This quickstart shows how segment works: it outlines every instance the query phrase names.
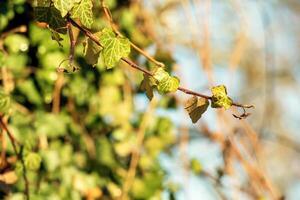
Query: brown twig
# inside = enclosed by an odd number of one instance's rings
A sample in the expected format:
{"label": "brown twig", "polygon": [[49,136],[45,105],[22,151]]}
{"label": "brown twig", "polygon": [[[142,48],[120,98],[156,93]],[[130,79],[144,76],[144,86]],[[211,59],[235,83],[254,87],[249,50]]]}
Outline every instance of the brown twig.
{"label": "brown twig", "polygon": [[[21,162],[23,170],[23,177],[25,184],[25,190],[24,192],[27,200],[31,199],[30,198],[29,189],[29,182],[27,176],[27,172],[23,158],[22,153],[22,146],[15,138],[8,128],[6,122],[5,123],[3,115],[0,115],[0,125],[2,129],[6,132],[12,144],[13,148],[14,151],[16,155]],[[17,149],[17,148],[17,143],[21,148],[19,153]]]}
{"label": "brown twig", "polygon": [[[88,30],[87,29],[82,27],[76,22],[73,19],[69,18],[68,19],[70,23],[81,31],[88,37],[92,40],[98,45],[102,47],[102,46],[99,41],[99,39]],[[149,76],[153,76],[153,73],[141,67],[129,59],[127,58],[121,58],[122,61],[126,63],[133,68],[134,68],[140,71]],[[181,91],[186,94],[193,95],[210,100],[212,99],[212,97],[207,95],[202,94],[188,89],[187,88],[179,87],[178,90]],[[232,105],[236,107],[241,107],[245,111],[245,108],[252,108],[255,106],[249,105],[245,105],[238,103],[233,103]],[[240,116],[245,116],[245,112],[244,113]]]}

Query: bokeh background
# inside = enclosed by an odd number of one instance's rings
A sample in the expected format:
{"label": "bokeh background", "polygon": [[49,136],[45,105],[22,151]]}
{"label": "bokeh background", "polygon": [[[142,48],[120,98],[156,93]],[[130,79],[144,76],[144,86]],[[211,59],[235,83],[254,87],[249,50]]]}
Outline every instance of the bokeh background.
{"label": "bokeh background", "polygon": [[[124,190],[124,183],[130,182],[127,199],[176,199],[180,200],[249,199],[279,199],[300,200],[300,142],[299,138],[300,110],[300,2],[295,0],[139,0],[126,1],[106,0],[118,29],[132,41],[158,60],[164,62],[168,71],[180,78],[182,86],[209,95],[211,86],[225,84],[229,95],[235,102],[255,105],[254,109],[246,110],[252,114],[247,119],[239,120],[231,115],[243,112],[235,108],[224,110],[209,109],[196,124],[192,124],[183,106],[188,96],[180,92],[168,95],[155,94],[155,100],[151,104],[139,86],[143,76],[122,63],[113,70],[106,70],[100,58],[95,68],[86,63],[83,53],[84,36],[74,29],[77,40],[76,61],[79,71],[62,74],[57,73],[56,68],[69,54],[69,39],[62,35],[61,46],[51,39],[51,32],[45,25],[34,21],[32,1],[18,0],[1,0],[0,7],[1,89],[10,96],[11,104],[5,119],[9,128],[21,144],[41,156],[41,165],[38,171],[28,171],[31,199],[118,199]],[[8,138],[2,129],[1,144],[1,159],[8,161],[1,164],[1,195],[6,199],[24,199],[24,184],[20,167]],[[99,1],[94,1],[94,23],[91,31],[96,32],[109,25],[104,16]],[[141,151],[133,180],[128,180],[128,172],[135,147]],[[129,57],[142,66],[150,69],[154,64],[133,50]],[[142,146],[137,146],[138,135],[145,135]],[[14,173],[8,180],[3,178],[9,172]]]}

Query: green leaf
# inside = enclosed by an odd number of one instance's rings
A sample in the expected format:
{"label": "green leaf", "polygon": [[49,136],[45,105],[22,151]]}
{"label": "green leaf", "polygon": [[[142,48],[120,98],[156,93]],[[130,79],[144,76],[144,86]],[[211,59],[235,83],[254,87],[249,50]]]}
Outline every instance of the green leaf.
{"label": "green leaf", "polygon": [[163,93],[174,92],[178,89],[180,81],[177,77],[171,76],[163,69],[162,68],[158,68],[155,72],[153,76],[153,77],[157,82],[157,88],[160,93]]}
{"label": "green leaf", "polygon": [[66,21],[61,16],[60,11],[53,7],[35,7],[34,10],[35,17],[37,21],[42,22],[48,23],[50,28],[58,32],[62,33],[66,33]]}
{"label": "green leaf", "polygon": [[93,14],[92,9],[93,5],[92,0],[81,0],[81,2],[80,3],[76,3],[71,11],[71,17],[76,18],[78,18],[81,22],[82,24],[88,28],[91,28],[91,26],[93,23]]}
{"label": "green leaf", "polygon": [[[102,48],[89,38],[87,38],[86,42],[84,44],[84,53],[85,59],[87,63],[93,65],[97,64],[100,52]],[[96,35],[98,37],[100,37],[101,33],[102,32],[100,32],[93,34]]]}
{"label": "green leaf", "polygon": [[0,112],[3,113],[7,113],[9,109],[10,108],[11,102],[9,95],[4,92],[5,91],[0,90]]}
{"label": "green leaf", "polygon": [[193,123],[195,123],[200,119],[202,115],[207,109],[209,105],[209,101],[208,100],[203,98],[199,98],[195,96],[194,96],[187,100],[187,102],[185,104],[185,109],[188,113]]}
{"label": "green leaf", "polygon": [[216,86],[211,89],[213,95],[212,98],[212,102],[211,106],[214,108],[222,108],[222,107],[226,109],[230,108],[233,102],[232,102],[231,98],[227,96],[227,91],[225,86],[223,85],[218,85],[220,86]]}
{"label": "green leaf", "polygon": [[114,33],[112,29],[108,28],[104,28],[100,37],[100,42],[103,47],[103,49],[101,52],[101,54],[104,60],[104,62],[108,69],[113,68],[119,61],[122,57],[126,57],[129,55],[130,51],[130,43],[128,39],[123,37],[118,36]]}
{"label": "green leaf", "polygon": [[203,168],[200,162],[196,159],[192,159],[190,164],[191,168],[192,171],[196,174],[200,174],[202,172]]}
{"label": "green leaf", "polygon": [[75,0],[53,0],[54,5],[60,12],[62,17],[65,17],[69,11],[73,8],[75,2],[73,1]]}
{"label": "green leaf", "polygon": [[50,7],[51,1],[52,0],[38,0],[35,2],[35,6],[48,7]]}
{"label": "green leaf", "polygon": [[39,154],[32,152],[28,153],[25,157],[24,162],[26,169],[35,171],[39,169],[40,168],[41,160],[41,156],[40,158]]}
{"label": "green leaf", "polygon": [[6,59],[6,57],[2,50],[0,50],[0,66],[1,68],[4,64]]}
{"label": "green leaf", "polygon": [[153,97],[153,88],[150,82],[149,76],[144,74],[144,78],[141,84],[141,89],[144,91],[146,91],[146,94],[149,100],[151,101]]}

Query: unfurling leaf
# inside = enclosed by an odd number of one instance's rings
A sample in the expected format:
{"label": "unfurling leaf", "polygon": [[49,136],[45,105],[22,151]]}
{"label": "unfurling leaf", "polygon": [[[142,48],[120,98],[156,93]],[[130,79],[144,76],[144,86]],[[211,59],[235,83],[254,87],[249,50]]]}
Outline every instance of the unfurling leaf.
{"label": "unfurling leaf", "polygon": [[211,106],[214,108],[222,108],[222,107],[226,109],[230,108],[233,102],[232,102],[231,98],[227,96],[227,91],[225,86],[223,85],[218,85],[220,86],[213,87],[211,90],[213,95],[212,96],[212,102]]}
{"label": "unfurling leaf", "polygon": [[32,152],[28,153],[25,157],[24,162],[26,169],[36,171],[34,170],[38,170],[40,168],[41,160],[41,156],[40,158],[39,154]]}
{"label": "unfurling leaf", "polygon": [[10,107],[10,101],[11,103],[10,99],[9,95],[8,95],[2,91],[0,89],[0,113],[7,113]]}
{"label": "unfurling leaf", "polygon": [[93,4],[92,0],[82,0],[78,3],[74,4],[74,6],[72,10],[71,11],[71,17],[74,18],[78,18],[82,24],[88,28],[92,28],[91,27],[93,23],[93,14],[92,10]]}
{"label": "unfurling leaf", "polygon": [[[100,52],[102,48],[89,38],[87,38],[87,39],[84,46],[84,51],[85,59],[87,63],[93,65],[97,64]],[[98,32],[93,35],[96,35],[98,37],[100,37],[101,33],[102,32]]]}
{"label": "unfurling leaf", "polygon": [[105,65],[106,65],[108,69],[113,68],[119,61],[122,57],[126,57],[129,55],[130,51],[130,43],[128,39],[123,37],[118,36],[114,33],[112,29],[108,28],[104,28],[99,39],[102,46],[103,46],[103,50],[101,52],[101,56],[103,57]]}
{"label": "unfurling leaf", "polygon": [[75,0],[53,0],[54,5],[60,12],[62,17],[65,17],[69,11],[73,8],[75,2],[73,1]]}
{"label": "unfurling leaf", "polygon": [[161,68],[158,68],[155,72],[153,76],[153,77],[156,81],[157,88],[160,93],[163,93],[174,92],[178,89],[180,81],[177,77],[171,76],[165,70]]}
{"label": "unfurling leaf", "polygon": [[55,31],[49,28],[50,32],[51,32],[51,36],[52,40],[55,40],[61,48],[62,47],[64,46],[61,44],[61,40],[62,42],[63,40],[58,32]]}
{"label": "unfurling leaf", "polygon": [[151,101],[153,97],[153,88],[150,82],[149,76],[144,74],[144,78],[141,84],[141,89],[144,91],[146,91],[146,94],[149,100]]}
{"label": "unfurling leaf", "polygon": [[195,123],[200,119],[202,115],[207,109],[209,105],[209,101],[208,100],[203,98],[199,98],[195,96],[194,96],[187,100],[187,102],[185,104],[185,109],[188,113],[193,123]]}
{"label": "unfurling leaf", "polygon": [[49,24],[49,27],[54,30],[60,33],[66,33],[66,21],[61,16],[60,11],[53,7],[35,7],[34,10],[35,17],[37,21],[42,22]]}

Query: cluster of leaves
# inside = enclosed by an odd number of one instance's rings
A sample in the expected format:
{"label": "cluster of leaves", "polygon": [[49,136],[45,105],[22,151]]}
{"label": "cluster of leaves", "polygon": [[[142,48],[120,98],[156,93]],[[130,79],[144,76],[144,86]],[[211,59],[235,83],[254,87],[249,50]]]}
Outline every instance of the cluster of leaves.
{"label": "cluster of leaves", "polygon": [[[1,177],[15,174],[4,182],[10,187],[0,192],[8,199],[23,199],[24,195],[25,185],[23,178],[25,165],[31,199],[113,199],[119,196],[126,177],[132,150],[136,141],[136,132],[141,123],[142,113],[136,110],[132,96],[138,93],[129,93],[122,87],[128,83],[125,72],[116,66],[121,65],[119,61],[121,57],[126,57],[130,51],[129,39],[116,35],[111,29],[104,28],[105,20],[96,15],[99,19],[92,25],[88,18],[88,14],[79,9],[90,9],[86,0],[76,1],[70,1],[68,5],[62,3],[68,1],[39,1],[34,10],[38,20],[49,24],[50,31],[41,24],[35,22],[32,18],[28,19],[32,15],[24,10],[29,9],[27,2],[21,0],[16,2],[6,1],[0,3],[0,8],[7,7],[6,19],[13,20],[19,24],[26,24],[29,34],[11,33],[1,41],[0,59],[1,69],[6,71],[6,82],[0,93],[0,111],[8,117],[9,128],[22,147],[20,150],[22,159],[15,159],[14,149],[6,136],[8,146],[6,151],[8,164],[0,169]],[[169,189],[169,184],[165,182],[166,174],[158,161],[158,156],[163,152],[168,152],[176,140],[173,126],[170,120],[164,117],[153,116],[148,124],[144,142],[144,146],[138,166],[137,172],[129,194],[131,199],[159,199],[162,193]],[[80,71],[64,76],[64,86],[61,92],[61,104],[59,114],[51,111],[58,75],[56,70],[59,65],[69,54],[69,40],[66,35],[65,24],[67,15],[79,19],[82,24],[87,27],[100,27],[100,32],[96,34],[102,47],[87,39],[82,39],[86,45],[78,45],[75,51],[76,63],[83,67]],[[122,27],[130,39],[133,33],[140,35],[139,46],[150,44],[134,25],[135,20],[123,20],[122,16],[130,15],[132,19],[136,13],[132,11],[130,7],[118,7],[117,3],[106,3],[114,7],[116,12],[122,21]],[[161,88],[164,93],[172,90],[167,87],[178,87],[177,79],[170,76],[160,69],[155,74],[152,87]],[[142,77],[138,73],[130,81],[137,83],[141,82]],[[162,103],[170,97],[164,97],[159,105],[167,108],[169,103]],[[170,79],[176,86],[164,86],[165,81]],[[8,25],[2,27],[3,32],[12,29]],[[59,39],[60,46],[50,38]],[[89,64],[94,66],[94,70],[88,69]],[[2,73],[1,79],[3,84],[4,77]],[[21,6],[24,12],[19,12]]]}
{"label": "cluster of leaves", "polygon": [[[108,1],[107,4],[114,8],[119,19],[121,28],[128,37],[121,36],[105,25],[105,20],[93,13],[93,0],[37,0],[34,5],[34,11],[35,19],[39,22],[46,23],[48,30],[42,24],[31,21],[26,21],[30,36],[16,33],[10,34],[1,41],[0,46],[4,51],[0,51],[0,64],[14,80],[4,86],[6,92],[0,91],[0,112],[10,116],[10,127],[24,148],[21,152],[22,159],[15,163],[15,171],[21,176],[27,169],[30,182],[35,182],[36,187],[31,187],[30,192],[34,199],[40,199],[46,196],[56,199],[107,198],[115,198],[119,196],[125,179],[133,146],[136,141],[135,132],[141,122],[141,117],[133,105],[132,94],[123,87],[129,84],[124,72],[118,66],[122,64],[120,60],[129,56],[131,49],[130,40],[137,42],[141,46],[147,46],[149,42],[135,26],[137,11],[132,11],[130,7],[119,7],[116,1]],[[159,164],[158,159],[159,154],[169,149],[175,141],[172,123],[168,119],[161,117],[152,117],[148,124],[144,143],[144,147],[130,194],[132,199],[151,199],[159,198],[162,192],[169,188],[164,182],[165,173]],[[75,62],[83,68],[78,72],[64,77],[65,86],[62,90],[60,113],[51,111],[56,85],[59,78],[56,69],[68,55],[70,46],[66,28],[69,18],[79,21],[85,27],[97,30],[94,35],[97,41],[86,36],[83,40],[83,45],[78,45],[75,50]],[[138,75],[131,80],[137,83],[142,82],[141,88],[150,100],[154,97],[154,88],[161,94],[178,91],[180,82],[178,78],[173,76],[162,67],[154,66],[150,75],[144,74],[144,78]],[[194,123],[198,121],[209,105],[209,99],[193,96],[187,102],[185,107]],[[225,86],[212,87],[211,107],[216,108],[228,108],[232,105],[232,101],[227,95]],[[8,12],[17,13],[17,8],[30,6],[21,0],[16,3],[7,2],[1,3],[8,8]],[[22,20],[28,13],[21,10],[16,17],[8,15],[8,19]],[[201,172],[201,165],[192,160],[192,167],[196,174]],[[24,185],[20,179],[13,189],[18,192],[24,190]],[[21,192],[10,196],[11,199],[18,198]],[[87,65],[95,66],[94,70],[90,70]],[[11,145],[7,151],[13,154]],[[162,101],[171,97],[163,97]],[[168,108],[168,103],[163,105]],[[94,21],[95,16],[98,20]]]}

